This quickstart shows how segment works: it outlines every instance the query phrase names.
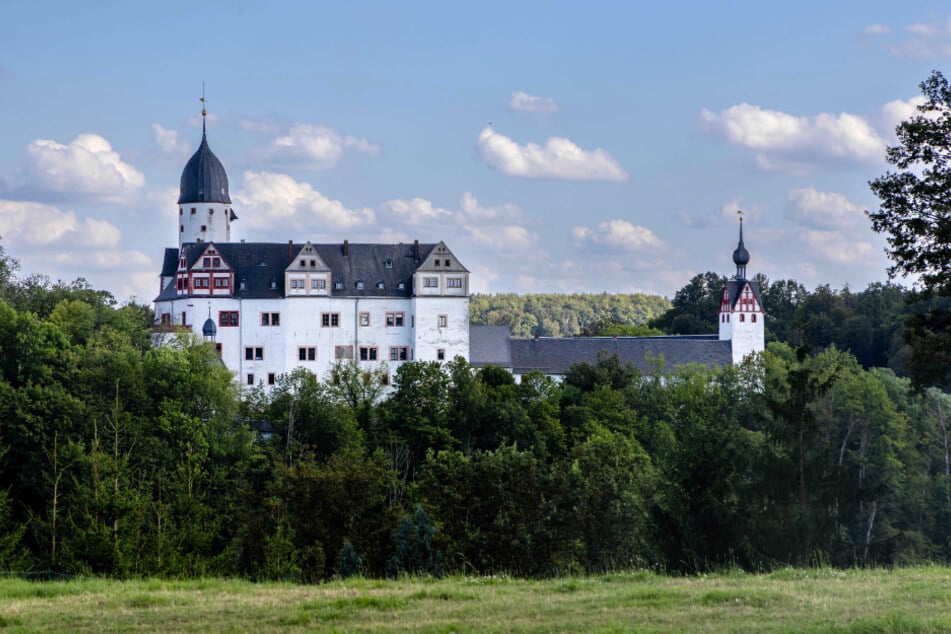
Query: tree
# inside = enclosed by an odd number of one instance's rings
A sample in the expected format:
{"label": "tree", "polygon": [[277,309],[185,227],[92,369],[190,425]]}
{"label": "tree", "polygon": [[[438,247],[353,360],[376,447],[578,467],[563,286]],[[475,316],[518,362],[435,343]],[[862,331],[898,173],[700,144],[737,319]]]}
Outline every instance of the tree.
{"label": "tree", "polygon": [[723,291],[727,278],[714,272],[708,272],[694,276],[683,288],[676,292],[671,308],[662,315],[650,321],[648,326],[658,328],[670,334],[704,334],[716,332],[718,314]]}
{"label": "tree", "polygon": [[926,288],[951,291],[951,87],[940,72],[935,71],[919,86],[927,102],[917,107],[919,114],[901,123],[896,130],[900,145],[887,148],[886,160],[901,171],[890,172],[870,182],[870,187],[879,199],[881,209],[868,212],[874,231],[888,234],[889,254],[895,264],[889,269],[890,275],[902,274],[919,275]]}
{"label": "tree", "polygon": [[[935,71],[919,86],[926,101],[917,107],[918,114],[900,124],[896,129],[899,145],[887,149],[886,160],[900,171],[887,173],[869,183],[880,202],[880,210],[868,213],[875,231],[887,234],[888,252],[894,263],[889,270],[890,275],[905,274],[918,276],[925,290],[918,299],[926,302],[951,295],[951,87],[940,72]],[[944,362],[951,350],[951,340],[945,327],[951,318],[948,307],[939,303],[928,306],[908,322],[904,337],[912,349],[908,364],[915,385],[946,384],[951,376],[951,368]]]}

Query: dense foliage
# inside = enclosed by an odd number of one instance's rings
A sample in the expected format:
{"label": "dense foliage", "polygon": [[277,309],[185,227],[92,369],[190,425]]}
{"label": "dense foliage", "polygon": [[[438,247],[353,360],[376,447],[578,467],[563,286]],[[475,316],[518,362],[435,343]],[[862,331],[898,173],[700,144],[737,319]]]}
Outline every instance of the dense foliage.
{"label": "dense foliage", "polygon": [[572,367],[562,384],[535,373],[516,383],[507,371],[491,367],[476,371],[460,358],[446,364],[407,362],[389,377],[385,369],[343,364],[321,380],[302,369],[283,377],[273,390],[241,394],[210,346],[185,334],[173,345],[155,348],[150,345],[147,308],[115,305],[108,294],[94,292],[83,283],[55,284],[37,278],[24,285],[10,273],[0,294],[0,568],[91,572],[120,576],[217,574],[312,581],[338,576],[505,572],[536,576],[645,567],[693,571],[736,565],[758,569],[817,561],[845,565],[951,560],[951,467],[947,447],[951,397],[934,389],[917,394],[889,370],[868,370],[833,345],[813,356],[776,342],[759,358],[740,368],[685,367],[664,379],[642,375],[612,358]]}
{"label": "dense foliage", "polygon": [[660,296],[640,294],[534,294],[520,295],[509,293],[496,295],[472,294],[470,301],[470,320],[472,324],[509,326],[513,337],[526,338],[536,335],[558,337],[569,337],[581,334],[597,335],[603,327],[612,324],[625,324],[642,326],[668,309],[671,305],[668,300]]}

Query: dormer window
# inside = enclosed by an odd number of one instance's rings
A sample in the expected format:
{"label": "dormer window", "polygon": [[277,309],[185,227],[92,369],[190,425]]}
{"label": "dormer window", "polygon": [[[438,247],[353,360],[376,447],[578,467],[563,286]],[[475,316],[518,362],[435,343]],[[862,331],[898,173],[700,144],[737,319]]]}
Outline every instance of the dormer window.
{"label": "dormer window", "polygon": [[335,290],[342,290],[343,288],[343,283],[338,281],[339,282],[335,282],[334,285]]}
{"label": "dormer window", "polygon": [[386,269],[392,269],[393,267],[393,263],[391,259],[387,258],[384,263]]}
{"label": "dormer window", "polygon": [[384,282],[378,282],[376,287],[380,290],[384,290],[385,289],[385,285]]}
{"label": "dormer window", "polygon": [[358,281],[356,284],[356,288],[359,290],[363,290],[364,288],[364,282],[362,281]]}
{"label": "dormer window", "polygon": [[275,289],[277,288],[277,280],[276,278],[272,278],[270,282],[270,289],[274,290]]}
{"label": "dormer window", "polygon": [[399,282],[397,285],[398,290],[405,290],[405,283],[403,282]]}
{"label": "dormer window", "polygon": [[239,283],[239,290],[243,291],[246,290],[246,281],[243,277]]}

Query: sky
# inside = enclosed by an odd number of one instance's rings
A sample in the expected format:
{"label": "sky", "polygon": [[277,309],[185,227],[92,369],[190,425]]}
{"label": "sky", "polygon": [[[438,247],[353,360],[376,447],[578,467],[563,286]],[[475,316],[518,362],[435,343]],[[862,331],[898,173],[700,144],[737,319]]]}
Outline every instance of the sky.
{"label": "sky", "polygon": [[888,171],[884,148],[895,143],[894,129],[921,101],[918,83],[951,61],[951,6],[946,2],[843,1],[757,2],[262,2],[56,2],[0,0],[0,246],[21,264],[21,273],[70,280],[80,277],[124,300],[151,301],[157,293],[163,248],[178,245],[177,194],[182,167],[200,143],[202,82],[207,99],[209,143],[227,170],[234,209],[232,240],[287,242],[445,242],[472,274],[471,289],[481,292],[647,292],[670,297],[699,272],[733,273],[738,209],[744,210],[750,273],[856,290],[887,279],[886,240],[872,232],[864,210],[878,208],[867,182]]}

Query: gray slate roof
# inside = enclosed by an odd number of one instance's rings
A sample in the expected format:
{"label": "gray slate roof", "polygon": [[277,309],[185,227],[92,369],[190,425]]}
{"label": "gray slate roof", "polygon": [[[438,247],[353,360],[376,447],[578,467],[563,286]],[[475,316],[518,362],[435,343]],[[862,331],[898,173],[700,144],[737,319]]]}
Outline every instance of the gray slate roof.
{"label": "gray slate roof", "polygon": [[494,365],[504,367],[511,367],[511,361],[510,330],[508,326],[469,325],[469,362],[476,367],[482,367],[486,365]]}
{"label": "gray slate roof", "polygon": [[[343,244],[312,244],[322,260],[331,270],[332,281],[329,295],[339,297],[412,297],[412,276],[436,244],[419,244],[419,261],[414,258],[414,244],[348,244],[346,257]],[[296,259],[305,244],[261,243],[186,243],[182,247],[189,269],[195,264],[209,246],[213,244],[222,258],[234,271],[234,297],[249,298],[284,298],[284,270]],[[165,255],[162,276],[173,277],[178,267],[178,251],[168,247]],[[154,301],[159,301],[179,298],[173,280]],[[343,288],[337,289],[336,282],[343,282]],[[356,288],[359,281],[363,281],[363,289]],[[276,281],[276,288],[271,288],[272,280]],[[376,287],[382,281],[383,289]],[[386,260],[392,264],[387,269]]]}
{"label": "gray slate roof", "polygon": [[583,363],[596,364],[602,350],[611,356],[617,355],[622,363],[629,362],[642,371],[649,372],[654,370],[653,363],[662,358],[666,369],[690,363],[698,363],[713,367],[732,364],[731,342],[720,341],[716,335],[652,337],[596,337],[517,339],[510,340],[511,356],[511,367],[516,374],[538,369],[548,375],[563,375],[572,364]]}
{"label": "gray slate roof", "polygon": [[179,204],[209,202],[231,204],[228,179],[224,167],[208,145],[206,136],[203,132],[201,144],[195,153],[186,164],[181,176]]}

